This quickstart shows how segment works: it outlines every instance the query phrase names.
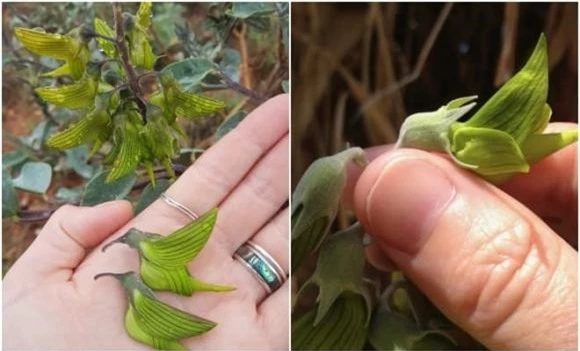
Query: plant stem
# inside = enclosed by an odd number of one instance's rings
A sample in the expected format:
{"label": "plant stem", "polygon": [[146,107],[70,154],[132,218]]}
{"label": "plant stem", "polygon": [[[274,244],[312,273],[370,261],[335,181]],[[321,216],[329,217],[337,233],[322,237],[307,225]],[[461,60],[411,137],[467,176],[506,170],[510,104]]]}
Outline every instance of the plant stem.
{"label": "plant stem", "polygon": [[223,71],[221,67],[217,66],[219,73],[220,77],[228,87],[237,92],[247,96],[256,102],[260,104],[266,101],[267,97],[261,95],[255,91],[247,88],[240,84],[234,81]]}
{"label": "plant stem", "polygon": [[128,48],[126,44],[121,11],[120,4],[114,2],[113,7],[116,36],[115,44],[120,57],[121,63],[125,71],[128,81],[129,88],[136,98],[136,101],[145,124],[147,123],[146,114],[146,106],[143,93],[140,86],[138,77],[136,72],[130,61]]}

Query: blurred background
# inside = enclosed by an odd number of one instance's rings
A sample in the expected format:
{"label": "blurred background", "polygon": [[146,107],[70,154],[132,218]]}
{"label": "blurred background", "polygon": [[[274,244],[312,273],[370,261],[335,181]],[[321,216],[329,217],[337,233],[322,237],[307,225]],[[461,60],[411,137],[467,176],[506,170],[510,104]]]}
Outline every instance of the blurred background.
{"label": "blurred background", "polygon": [[405,117],[416,112],[435,110],[454,98],[462,96],[479,95],[478,103],[483,103],[521,67],[533,49],[541,32],[545,33],[549,42],[550,84],[548,101],[553,109],[552,121],[578,121],[578,44],[577,3],[379,3],[363,4],[294,3],[292,7],[292,55],[292,183],[294,187],[309,164],[315,159],[344,149],[347,143],[362,147],[395,142],[399,128]]}
{"label": "blurred background", "polygon": [[[88,148],[84,146],[64,152],[49,149],[44,143],[48,136],[82,116],[83,111],[58,108],[44,103],[32,90],[43,83],[55,83],[52,78],[39,78],[40,74],[58,67],[62,62],[30,54],[14,36],[14,27],[42,28],[48,32],[64,34],[82,24],[92,24],[95,16],[113,25],[113,11],[110,3],[77,2],[45,3],[12,3],[2,2],[2,126],[3,196],[8,188],[17,196],[17,206],[6,216],[4,196],[3,201],[3,274],[7,271],[15,260],[24,252],[52,212],[65,203],[77,204],[90,180],[102,170],[102,153],[88,160]],[[218,65],[232,82],[224,85],[213,70],[198,71],[196,66],[180,82],[188,88],[222,100],[226,103],[226,110],[211,117],[193,121],[179,119],[188,136],[180,141],[181,153],[174,161],[174,167],[183,169],[193,162],[200,152],[208,148],[264,100],[288,89],[288,3],[260,3],[242,4],[222,3],[188,3],[160,2],[152,4],[153,19],[149,34],[154,53],[160,57],[155,66],[157,71],[172,63],[183,62],[188,58],[206,59]],[[30,161],[48,163],[53,170],[48,190],[41,194],[24,191],[5,180],[22,176],[21,166]],[[129,189],[128,200],[137,201],[149,182],[139,174],[140,179]],[[145,91],[149,94],[157,89],[155,78],[142,80]],[[140,3],[122,3],[122,11],[136,13]],[[93,40],[90,45],[93,60],[103,60]],[[56,84],[66,83],[66,78],[57,78]]]}

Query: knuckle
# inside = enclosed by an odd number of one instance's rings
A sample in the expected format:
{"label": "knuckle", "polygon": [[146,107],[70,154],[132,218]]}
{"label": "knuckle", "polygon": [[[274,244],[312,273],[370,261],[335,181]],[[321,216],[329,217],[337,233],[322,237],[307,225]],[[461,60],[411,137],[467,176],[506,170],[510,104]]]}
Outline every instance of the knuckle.
{"label": "knuckle", "polygon": [[[477,335],[481,337],[486,337],[495,333],[508,323],[511,318],[523,309],[532,308],[542,303],[540,296],[545,297],[545,293],[529,294],[530,289],[538,290],[544,288],[550,280],[554,270],[551,263],[546,259],[546,251],[533,225],[521,218],[517,217],[510,222],[484,235],[472,254],[470,267],[476,271],[476,276],[472,278],[474,283],[471,287],[465,290],[461,306],[469,323]],[[462,275],[475,273],[462,271]]]}

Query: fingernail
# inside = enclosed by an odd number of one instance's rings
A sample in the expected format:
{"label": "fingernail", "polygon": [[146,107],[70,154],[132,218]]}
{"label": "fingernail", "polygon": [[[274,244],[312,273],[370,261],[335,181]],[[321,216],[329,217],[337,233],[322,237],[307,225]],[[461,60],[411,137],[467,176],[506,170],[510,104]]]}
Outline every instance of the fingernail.
{"label": "fingernail", "polygon": [[386,246],[412,255],[416,253],[432,230],[439,216],[455,194],[455,188],[453,184],[443,171],[428,161],[416,158],[397,157],[388,161],[374,183],[367,197],[365,206],[367,220],[371,232],[382,247]]}

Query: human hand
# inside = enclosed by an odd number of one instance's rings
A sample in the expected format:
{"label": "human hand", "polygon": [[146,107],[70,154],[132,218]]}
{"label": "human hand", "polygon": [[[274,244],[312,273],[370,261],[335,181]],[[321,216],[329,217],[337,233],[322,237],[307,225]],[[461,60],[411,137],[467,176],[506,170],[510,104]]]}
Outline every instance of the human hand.
{"label": "human hand", "polygon": [[[199,215],[219,205],[218,219],[209,242],[188,268],[195,277],[206,282],[237,287],[234,292],[199,292],[190,297],[179,296],[172,293],[157,293],[161,300],[175,307],[217,322],[218,326],[206,334],[185,340],[184,344],[191,349],[288,349],[288,322],[289,286],[288,281],[270,296],[246,268],[231,257],[236,249],[250,239],[264,248],[288,271],[288,208],[281,209],[288,199],[288,97],[284,95],[272,99],[256,109],[235,129],[205,153],[167,190],[167,194]],[[127,296],[116,279],[93,279],[98,273],[138,271],[138,257],[135,251],[124,245],[115,245],[104,253],[100,251],[104,244],[123,234],[131,227],[167,235],[190,222],[189,218],[161,200],[157,200],[133,220],[130,203],[123,201],[115,201],[92,208],[64,206],[51,217],[33,244],[14,265],[4,279],[3,302],[3,321],[4,349],[143,349],[147,347],[130,339],[124,329],[124,317],[127,306]]]}
{"label": "human hand", "polygon": [[[388,152],[378,149],[371,152],[371,158],[383,152],[368,165],[356,182],[352,181],[346,198],[354,203],[356,215],[377,244],[368,249],[369,260],[383,266],[386,257],[406,274],[447,317],[491,349],[577,349],[577,252],[564,238],[576,245],[577,221],[577,143],[562,150],[533,166],[529,174],[517,176],[499,189],[465,170],[460,169],[448,160],[431,153],[407,149]],[[549,218],[562,237],[539,218]],[[571,126],[555,125],[552,129]]]}

